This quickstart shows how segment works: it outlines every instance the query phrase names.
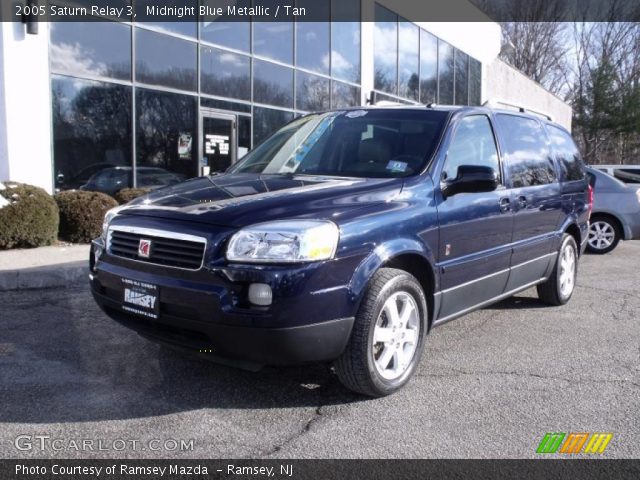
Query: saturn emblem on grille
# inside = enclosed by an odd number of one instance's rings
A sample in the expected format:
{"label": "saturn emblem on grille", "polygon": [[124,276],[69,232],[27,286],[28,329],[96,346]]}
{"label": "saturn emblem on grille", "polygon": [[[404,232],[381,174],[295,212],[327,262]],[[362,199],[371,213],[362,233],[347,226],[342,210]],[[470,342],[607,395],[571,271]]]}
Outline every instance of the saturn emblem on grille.
{"label": "saturn emblem on grille", "polygon": [[150,257],[151,247],[151,240],[145,239],[140,239],[138,249],[138,256],[144,258],[148,258]]}

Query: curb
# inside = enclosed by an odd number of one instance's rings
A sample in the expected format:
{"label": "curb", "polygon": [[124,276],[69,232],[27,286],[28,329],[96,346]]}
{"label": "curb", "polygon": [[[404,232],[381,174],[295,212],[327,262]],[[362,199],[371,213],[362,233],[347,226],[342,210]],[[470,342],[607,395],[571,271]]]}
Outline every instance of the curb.
{"label": "curb", "polygon": [[79,284],[87,280],[89,271],[87,261],[77,261],[77,262],[55,265],[14,270],[6,270],[0,271],[0,292],[5,291],[63,287],[71,286]]}

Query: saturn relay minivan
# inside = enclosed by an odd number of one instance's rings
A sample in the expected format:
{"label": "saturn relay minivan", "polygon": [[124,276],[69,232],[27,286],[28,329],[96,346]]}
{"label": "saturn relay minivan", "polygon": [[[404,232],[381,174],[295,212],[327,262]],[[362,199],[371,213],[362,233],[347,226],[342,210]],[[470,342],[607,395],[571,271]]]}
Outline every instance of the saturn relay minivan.
{"label": "saturn relay minivan", "polygon": [[418,366],[430,329],[535,285],[541,301],[556,306],[568,302],[575,287],[578,260],[588,240],[588,221],[592,200],[581,157],[568,132],[547,119],[521,112],[469,107],[410,106],[361,108],[310,114],[290,122],[222,174],[197,178],[153,192],[106,214],[103,235],[92,243],[90,282],[94,299],[109,316],[152,340],[247,368],[316,362],[332,365],[340,380],[351,390],[370,396],[388,395],[405,385]]}

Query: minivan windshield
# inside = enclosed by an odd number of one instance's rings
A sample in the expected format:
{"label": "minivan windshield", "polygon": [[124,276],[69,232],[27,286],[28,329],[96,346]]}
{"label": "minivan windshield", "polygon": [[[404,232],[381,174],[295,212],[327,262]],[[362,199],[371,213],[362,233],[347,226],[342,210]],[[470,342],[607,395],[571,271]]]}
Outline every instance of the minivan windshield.
{"label": "minivan windshield", "polygon": [[437,145],[447,117],[447,112],[430,110],[408,110],[392,109],[352,110],[311,114],[295,120],[279,130],[227,171],[231,173],[296,174],[331,176],[385,178],[410,176],[419,173],[425,166]]}

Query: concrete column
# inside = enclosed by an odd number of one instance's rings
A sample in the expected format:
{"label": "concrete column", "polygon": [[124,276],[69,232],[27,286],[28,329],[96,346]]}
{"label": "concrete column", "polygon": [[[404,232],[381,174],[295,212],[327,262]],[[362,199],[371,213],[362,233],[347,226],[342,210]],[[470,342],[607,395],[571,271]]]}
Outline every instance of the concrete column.
{"label": "concrete column", "polygon": [[23,23],[0,23],[0,180],[9,180],[27,183],[41,187],[51,193],[53,188],[51,101],[49,69],[48,42],[48,23],[39,23],[39,35],[27,35]]}

